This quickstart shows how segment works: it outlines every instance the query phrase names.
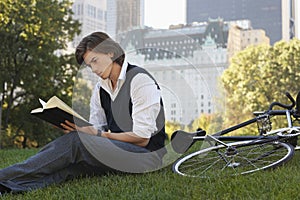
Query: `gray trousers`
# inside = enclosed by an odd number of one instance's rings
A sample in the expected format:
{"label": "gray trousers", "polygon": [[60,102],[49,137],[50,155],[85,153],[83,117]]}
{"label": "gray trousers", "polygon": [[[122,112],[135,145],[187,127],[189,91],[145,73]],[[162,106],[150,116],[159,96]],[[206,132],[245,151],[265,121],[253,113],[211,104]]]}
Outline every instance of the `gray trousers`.
{"label": "gray trousers", "polygon": [[83,176],[103,175],[109,172],[118,172],[141,173],[158,169],[161,165],[161,158],[154,152],[150,152],[145,148],[130,144],[101,137],[94,136],[82,133],[75,132],[71,132],[60,137],[48,144],[35,155],[22,162],[0,170],[0,188],[5,188],[12,192],[21,192],[44,187],[51,184],[58,183],[78,177]]}

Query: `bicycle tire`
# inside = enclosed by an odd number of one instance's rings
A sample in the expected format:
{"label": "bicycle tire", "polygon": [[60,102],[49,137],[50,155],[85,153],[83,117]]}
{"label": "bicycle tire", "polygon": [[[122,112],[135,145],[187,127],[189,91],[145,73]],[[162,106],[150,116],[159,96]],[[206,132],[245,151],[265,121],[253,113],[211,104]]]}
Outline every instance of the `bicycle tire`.
{"label": "bicycle tire", "polygon": [[287,143],[276,141],[278,142],[265,142],[261,140],[256,142],[252,141],[242,141],[227,143],[236,150],[235,155],[228,155],[227,146],[221,144],[203,149],[187,155],[178,160],[173,165],[173,171],[178,174],[189,177],[210,178],[222,176],[233,176],[253,173],[257,171],[277,167],[290,160],[294,154],[294,150],[293,146]]}

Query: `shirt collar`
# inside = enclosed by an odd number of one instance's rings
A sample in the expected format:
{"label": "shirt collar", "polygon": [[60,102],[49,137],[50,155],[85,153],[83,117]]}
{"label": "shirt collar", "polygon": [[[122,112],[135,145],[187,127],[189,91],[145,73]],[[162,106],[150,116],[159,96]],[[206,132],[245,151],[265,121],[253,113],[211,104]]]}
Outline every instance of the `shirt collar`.
{"label": "shirt collar", "polygon": [[[126,57],[126,55],[124,61],[125,62],[123,62],[120,73],[118,78],[116,91],[118,91],[121,87],[125,81],[126,77],[126,73],[128,65],[128,63]],[[107,92],[112,93],[111,88],[110,90],[111,86],[111,81],[110,83],[109,79],[105,79],[105,80],[101,78],[100,77],[101,87],[107,91]]]}
{"label": "shirt collar", "polygon": [[128,68],[128,63],[126,57],[126,55],[121,69],[121,70],[120,74],[118,78],[118,80],[125,80],[126,76],[127,66]]}

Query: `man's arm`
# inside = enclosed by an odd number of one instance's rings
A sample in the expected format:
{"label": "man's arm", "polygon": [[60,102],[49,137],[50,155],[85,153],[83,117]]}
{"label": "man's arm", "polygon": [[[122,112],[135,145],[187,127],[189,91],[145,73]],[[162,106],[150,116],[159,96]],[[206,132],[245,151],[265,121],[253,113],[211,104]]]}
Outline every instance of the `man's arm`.
{"label": "man's arm", "polygon": [[144,147],[148,144],[149,140],[149,138],[143,138],[139,136],[138,136],[132,132],[113,133],[110,132],[103,132],[101,136],[109,139],[118,140],[124,142],[132,143],[133,144]]}
{"label": "man's arm", "polygon": [[[120,141],[125,142],[131,143],[136,145],[144,147],[148,144],[149,140],[149,138],[143,138],[137,135],[132,132],[112,133],[110,132],[103,132],[102,131],[101,136],[106,138]],[[98,130],[93,127],[94,126],[80,127],[76,126],[75,124],[68,121],[65,121],[65,123],[61,124],[65,130],[65,133],[69,133],[68,132],[77,130],[78,131],[92,135],[98,135]]]}

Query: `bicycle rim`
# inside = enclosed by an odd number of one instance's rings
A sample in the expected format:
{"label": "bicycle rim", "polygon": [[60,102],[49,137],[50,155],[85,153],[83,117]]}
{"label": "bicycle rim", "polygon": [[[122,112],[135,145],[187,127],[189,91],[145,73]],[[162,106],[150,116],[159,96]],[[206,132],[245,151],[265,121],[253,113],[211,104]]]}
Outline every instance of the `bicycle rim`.
{"label": "bicycle rim", "polygon": [[185,156],[173,164],[173,171],[178,174],[191,177],[210,178],[221,176],[233,176],[252,173],[257,171],[276,167],[286,162],[291,159],[294,153],[294,148],[289,144],[281,142],[265,142],[241,141],[228,144],[235,149],[234,153],[228,153],[227,147],[222,144],[204,149],[198,151]]}

